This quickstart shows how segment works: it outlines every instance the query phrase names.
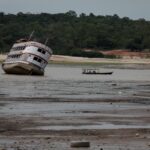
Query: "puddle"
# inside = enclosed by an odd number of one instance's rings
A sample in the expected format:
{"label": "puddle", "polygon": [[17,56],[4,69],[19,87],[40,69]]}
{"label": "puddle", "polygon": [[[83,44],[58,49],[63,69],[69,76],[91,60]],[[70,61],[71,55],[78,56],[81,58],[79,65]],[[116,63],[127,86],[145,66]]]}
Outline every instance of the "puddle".
{"label": "puddle", "polygon": [[90,129],[88,130],[92,129],[96,129],[94,130],[99,129],[150,129],[150,125],[145,125],[141,126],[135,125],[119,125],[107,124],[104,124],[100,125],[83,125],[77,126],[79,125],[73,126],[69,125],[65,126],[57,126],[59,125],[52,126],[48,126],[34,127],[34,129],[41,130],[75,130]]}

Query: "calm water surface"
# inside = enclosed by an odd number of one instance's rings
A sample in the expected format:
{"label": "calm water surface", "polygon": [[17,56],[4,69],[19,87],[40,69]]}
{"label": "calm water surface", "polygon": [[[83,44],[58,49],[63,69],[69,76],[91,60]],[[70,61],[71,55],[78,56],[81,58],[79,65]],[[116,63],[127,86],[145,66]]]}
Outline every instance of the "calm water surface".
{"label": "calm water surface", "polygon": [[[132,95],[136,93],[143,92],[143,91],[148,93],[150,90],[150,70],[141,70],[135,69],[137,70],[127,69],[111,69],[101,68],[102,71],[114,71],[113,75],[82,75],[82,66],[68,65],[48,65],[45,71],[45,76],[28,76],[10,75],[6,75],[0,67],[0,96],[3,97],[47,97],[80,98],[93,98],[119,96],[127,96]],[[86,67],[88,66],[83,66]]]}

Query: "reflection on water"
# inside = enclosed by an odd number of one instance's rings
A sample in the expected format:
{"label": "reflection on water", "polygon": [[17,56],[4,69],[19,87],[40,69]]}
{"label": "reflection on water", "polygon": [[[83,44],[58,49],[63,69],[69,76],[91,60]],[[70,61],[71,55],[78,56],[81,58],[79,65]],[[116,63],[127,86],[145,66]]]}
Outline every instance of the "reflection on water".
{"label": "reflection on water", "polygon": [[83,75],[81,66],[73,66],[53,65],[49,65],[46,69],[45,76],[40,77],[38,76],[28,76],[6,75],[0,68],[0,96],[11,97],[57,97],[80,98],[94,98],[114,96],[122,96],[131,95],[141,91],[143,89],[149,91],[150,89],[150,70],[146,70],[116,69],[107,69],[103,68],[102,71],[114,71],[113,75]]}

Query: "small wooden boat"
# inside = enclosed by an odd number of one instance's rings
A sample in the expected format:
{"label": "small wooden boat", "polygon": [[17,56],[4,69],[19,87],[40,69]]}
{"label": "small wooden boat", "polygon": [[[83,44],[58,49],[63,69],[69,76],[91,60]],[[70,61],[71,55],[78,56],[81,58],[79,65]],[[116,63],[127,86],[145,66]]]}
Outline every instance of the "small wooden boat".
{"label": "small wooden boat", "polygon": [[110,75],[114,72],[110,71],[112,72],[103,72],[98,70],[100,69],[83,69],[82,72],[82,74],[97,75],[97,74],[102,75]]}

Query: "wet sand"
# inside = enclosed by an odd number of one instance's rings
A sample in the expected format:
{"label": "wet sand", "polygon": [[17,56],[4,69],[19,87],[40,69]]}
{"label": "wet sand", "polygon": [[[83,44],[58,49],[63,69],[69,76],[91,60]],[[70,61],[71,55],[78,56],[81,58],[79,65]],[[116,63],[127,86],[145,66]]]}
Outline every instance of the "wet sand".
{"label": "wet sand", "polygon": [[[149,79],[150,71],[148,70],[141,70],[137,68],[135,70],[125,69],[113,69],[114,73],[112,76],[85,76],[81,74],[81,68],[78,66],[48,66],[44,77],[6,75],[0,70],[0,121],[0,149],[7,150],[73,150],[76,148],[71,148],[70,145],[71,141],[80,141],[84,140],[89,141],[91,145],[90,148],[86,148],[92,150],[149,150],[150,148],[150,77]],[[83,150],[85,148],[77,148]]]}
{"label": "wet sand", "polygon": [[103,99],[83,100],[77,99],[72,100],[68,99],[36,98],[0,98],[0,148],[9,149],[13,149],[26,150],[24,149],[32,150],[34,149],[39,150],[43,149],[48,150],[59,150],[74,149],[70,147],[71,141],[76,141],[85,140],[90,141],[91,145],[89,149],[93,150],[98,150],[101,148],[109,150],[123,150],[127,149],[134,150],[148,150],[150,147],[150,99],[136,98],[130,97],[132,98],[124,98],[116,100],[114,99]]}

